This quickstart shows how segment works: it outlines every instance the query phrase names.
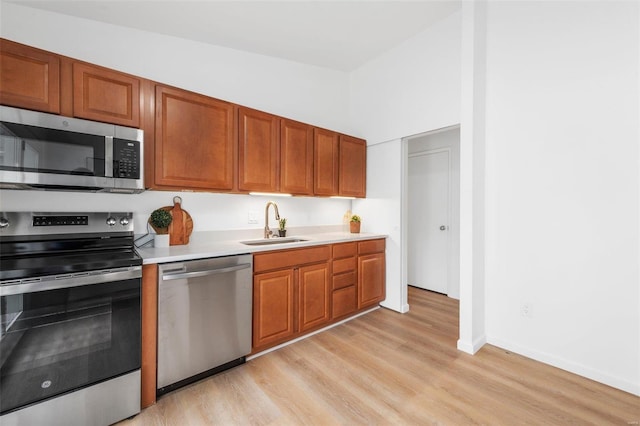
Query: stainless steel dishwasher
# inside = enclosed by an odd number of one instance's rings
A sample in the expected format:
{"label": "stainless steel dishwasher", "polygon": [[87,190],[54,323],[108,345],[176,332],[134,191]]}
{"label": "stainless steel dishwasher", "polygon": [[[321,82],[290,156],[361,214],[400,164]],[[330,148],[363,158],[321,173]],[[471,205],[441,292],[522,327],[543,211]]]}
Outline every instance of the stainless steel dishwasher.
{"label": "stainless steel dishwasher", "polygon": [[163,264],[159,265],[158,326],[158,351],[157,394],[161,395],[177,388],[245,362],[245,356],[251,352],[252,320],[252,254],[241,255]]}

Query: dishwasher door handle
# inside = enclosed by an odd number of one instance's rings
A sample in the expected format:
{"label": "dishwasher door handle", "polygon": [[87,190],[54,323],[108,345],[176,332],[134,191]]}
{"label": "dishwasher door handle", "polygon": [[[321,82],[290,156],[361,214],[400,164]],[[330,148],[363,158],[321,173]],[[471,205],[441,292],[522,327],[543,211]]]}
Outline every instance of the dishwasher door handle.
{"label": "dishwasher door handle", "polygon": [[185,273],[171,274],[163,274],[161,278],[165,281],[171,280],[184,279],[207,276],[212,275],[237,271],[251,267],[251,263],[246,263],[223,268],[206,270],[189,272]]}

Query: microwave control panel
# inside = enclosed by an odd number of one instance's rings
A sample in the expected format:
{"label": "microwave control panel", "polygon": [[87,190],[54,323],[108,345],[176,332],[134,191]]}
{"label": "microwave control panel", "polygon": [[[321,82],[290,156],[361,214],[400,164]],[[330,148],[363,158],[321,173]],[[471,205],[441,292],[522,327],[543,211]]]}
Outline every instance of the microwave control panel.
{"label": "microwave control panel", "polygon": [[113,153],[113,177],[117,178],[138,179],[140,178],[140,143],[141,142],[114,138],[113,143],[114,152]]}

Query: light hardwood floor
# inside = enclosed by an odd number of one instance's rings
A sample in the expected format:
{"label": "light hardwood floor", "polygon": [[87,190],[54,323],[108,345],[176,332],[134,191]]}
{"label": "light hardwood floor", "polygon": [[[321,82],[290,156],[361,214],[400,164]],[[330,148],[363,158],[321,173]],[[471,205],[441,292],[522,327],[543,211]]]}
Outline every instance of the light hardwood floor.
{"label": "light hardwood floor", "polygon": [[458,302],[445,296],[409,287],[410,312],[406,314],[380,309],[324,332],[257,358],[243,365],[167,395],[132,419],[122,422],[119,426],[156,425],[347,425],[361,424],[418,425],[435,424],[458,425],[474,424],[505,425],[539,424],[550,425],[637,425],[640,420],[640,398],[632,395],[486,344],[474,357],[456,350],[458,330]]}

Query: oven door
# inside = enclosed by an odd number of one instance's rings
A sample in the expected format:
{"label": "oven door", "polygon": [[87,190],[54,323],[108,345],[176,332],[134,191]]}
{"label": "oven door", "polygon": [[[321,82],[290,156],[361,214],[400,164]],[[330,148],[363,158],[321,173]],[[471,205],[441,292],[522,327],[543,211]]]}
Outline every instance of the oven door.
{"label": "oven door", "polygon": [[140,311],[141,271],[139,266],[108,271],[94,271],[66,277],[43,277],[34,282],[27,280],[16,280],[0,284],[0,414],[5,414],[28,405],[120,376],[141,368],[141,315]]}

